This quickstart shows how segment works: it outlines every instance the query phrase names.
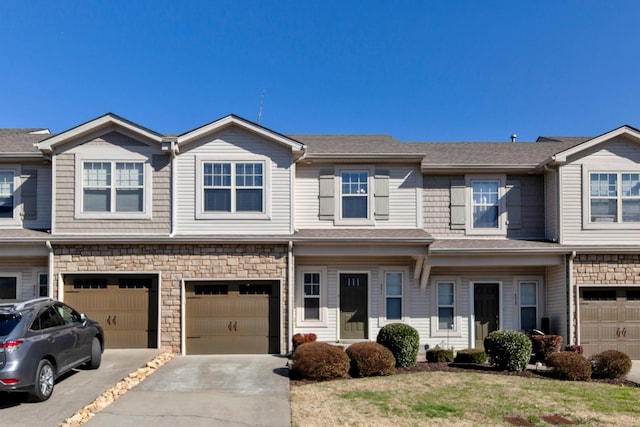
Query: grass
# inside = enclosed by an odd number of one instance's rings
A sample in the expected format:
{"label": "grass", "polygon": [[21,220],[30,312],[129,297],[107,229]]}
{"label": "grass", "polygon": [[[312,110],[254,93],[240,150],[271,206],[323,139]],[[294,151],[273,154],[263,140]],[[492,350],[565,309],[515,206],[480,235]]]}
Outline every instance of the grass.
{"label": "grass", "polygon": [[293,425],[298,427],[339,425],[344,426],[447,426],[510,425],[503,420],[504,416],[520,416],[538,426],[548,425],[540,419],[546,415],[561,415],[583,426],[640,426],[640,389],[599,383],[573,382],[472,373],[427,372],[392,376],[332,381],[291,387],[292,415]]}

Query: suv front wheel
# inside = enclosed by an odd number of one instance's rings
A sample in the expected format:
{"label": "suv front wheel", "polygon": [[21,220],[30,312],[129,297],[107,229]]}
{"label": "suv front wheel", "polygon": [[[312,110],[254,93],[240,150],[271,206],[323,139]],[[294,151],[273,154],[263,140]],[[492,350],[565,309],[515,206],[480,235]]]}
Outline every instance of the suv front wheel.
{"label": "suv front wheel", "polygon": [[29,393],[33,401],[41,402],[47,400],[52,395],[54,387],[55,377],[53,366],[50,361],[44,359],[40,361],[36,374],[36,379],[34,389]]}

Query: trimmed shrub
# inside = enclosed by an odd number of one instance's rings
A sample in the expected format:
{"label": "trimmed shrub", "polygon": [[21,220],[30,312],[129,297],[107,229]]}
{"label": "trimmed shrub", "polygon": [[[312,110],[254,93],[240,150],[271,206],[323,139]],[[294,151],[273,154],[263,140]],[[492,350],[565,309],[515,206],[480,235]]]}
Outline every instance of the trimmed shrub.
{"label": "trimmed shrub", "polygon": [[346,354],[350,359],[350,376],[357,377],[382,376],[395,374],[395,368],[396,362],[394,356],[387,348],[380,344],[372,342],[363,342],[350,345],[346,350]]}
{"label": "trimmed shrub", "polygon": [[530,338],[532,342],[532,349],[534,360],[540,362],[545,362],[549,355],[556,352],[560,351],[562,345],[563,339],[561,336],[555,335],[545,335],[541,336],[535,335]]}
{"label": "trimmed shrub", "polygon": [[584,346],[582,345],[566,345],[564,351],[570,352],[574,352],[581,355],[584,353]]}
{"label": "trimmed shrub", "polygon": [[293,334],[292,341],[292,350],[294,353],[298,346],[304,343],[312,342],[316,341],[317,337],[317,335],[313,333],[304,334],[298,333],[294,335]]}
{"label": "trimmed shrub", "polygon": [[346,377],[349,371],[350,365],[349,358],[342,347],[320,342],[308,342],[300,345],[292,355],[291,372],[293,378],[306,378],[316,380],[323,380]]}
{"label": "trimmed shrub", "polygon": [[525,370],[529,362],[531,355],[532,345],[530,339],[524,334],[519,332],[507,330],[498,330],[490,333],[484,340],[484,347],[490,363],[502,370],[513,371],[521,371]]}
{"label": "trimmed shrub", "polygon": [[551,370],[551,374],[555,377],[559,379],[574,381],[589,381],[591,377],[591,365],[587,359],[580,355],[574,352],[563,352],[552,353],[547,359],[546,364]]}
{"label": "trimmed shrub", "polygon": [[632,366],[632,362],[629,356],[622,352],[615,350],[608,350],[591,356],[589,360],[592,368],[592,376],[595,378],[605,378],[610,379],[625,378],[630,371]]}
{"label": "trimmed shrub", "polygon": [[441,349],[437,348],[427,350],[426,354],[426,358],[427,362],[453,362],[454,359],[453,350]]}
{"label": "trimmed shrub", "polygon": [[487,361],[487,357],[486,353],[482,350],[478,349],[473,349],[469,348],[458,351],[454,360],[455,363],[464,363],[483,364]]}
{"label": "trimmed shrub", "polygon": [[389,349],[394,356],[396,361],[396,367],[411,367],[415,365],[417,361],[417,357],[419,346],[419,334],[416,329],[408,325],[399,323],[388,324],[381,328],[377,336],[377,342]]}

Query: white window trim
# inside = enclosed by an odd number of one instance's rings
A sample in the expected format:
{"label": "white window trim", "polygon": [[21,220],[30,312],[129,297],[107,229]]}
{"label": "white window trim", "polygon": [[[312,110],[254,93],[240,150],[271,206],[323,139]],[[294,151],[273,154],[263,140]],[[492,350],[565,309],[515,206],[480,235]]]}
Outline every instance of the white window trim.
{"label": "white window trim", "polygon": [[22,174],[20,165],[4,165],[0,168],[0,172],[9,172],[13,173],[13,214],[11,218],[0,218],[0,228],[9,227],[16,227],[22,225],[22,204],[20,192],[19,190],[21,185],[21,174]]}
{"label": "white window trim", "polygon": [[[152,184],[153,180],[151,163],[149,158],[141,155],[121,156],[116,156],[112,157],[107,155],[101,158],[93,156],[85,156],[75,155],[75,219],[99,219],[103,220],[120,219],[152,219],[152,207],[153,193]],[[143,166],[143,212],[84,212],[83,201],[84,178],[83,171],[85,162],[112,163],[112,180],[115,179],[115,165],[118,163],[141,163]],[[115,186],[112,182],[111,189],[115,191]],[[112,202],[115,207],[115,200],[112,196]]]}
{"label": "white window trim", "polygon": [[[40,278],[43,276],[47,277],[47,294],[48,294],[49,290],[48,281],[49,283],[48,276],[48,272],[46,271],[37,270],[34,275],[36,282],[35,281],[34,292],[34,297],[40,297]],[[50,295],[47,295],[48,296],[50,297]]]}
{"label": "white window trim", "polygon": [[522,308],[520,296],[521,283],[536,283],[536,329],[540,325],[543,311],[544,309],[544,298],[543,279],[539,276],[521,276],[513,278],[513,282],[515,283],[515,298],[517,314],[517,321],[516,330],[521,330],[522,325],[521,316],[521,308]]}
{"label": "white window trim", "polygon": [[[587,165],[583,165],[582,174],[582,190],[583,198],[582,202],[583,220],[582,224],[584,229],[601,230],[621,229],[630,230],[636,230],[640,229],[640,222],[614,222],[610,223],[604,222],[591,222],[591,210],[590,177],[592,173],[605,173],[618,175],[618,188],[621,189],[621,175],[625,173],[640,173],[640,170],[629,169],[628,166],[619,168],[615,168],[615,164],[608,162],[607,167]],[[619,219],[622,214],[621,207],[621,203],[622,197],[620,193],[617,197],[618,211]]]}
{"label": "white window trim", "polygon": [[[466,175],[465,177],[467,218],[466,225],[466,234],[471,235],[506,235],[507,228],[506,225],[507,218],[506,207],[506,175],[500,174],[494,174],[490,175]],[[472,183],[475,181],[498,181],[498,195],[499,199],[498,228],[473,228],[473,192]]]}
{"label": "white window trim", "polygon": [[[363,165],[345,165],[335,168],[334,192],[335,196],[335,211],[337,214],[334,223],[337,225],[375,225],[374,217],[375,197],[374,193],[375,187],[375,167]],[[343,218],[342,207],[342,172],[367,172],[367,187],[368,191],[367,196],[367,218]]]}
{"label": "white window trim", "polygon": [[[206,220],[213,219],[231,219],[235,220],[250,219],[256,219],[267,220],[271,218],[271,163],[270,159],[264,156],[229,157],[227,156],[197,156],[195,160],[196,176],[196,186],[195,215],[196,219]],[[204,212],[204,163],[232,163],[232,181],[233,181],[235,166],[236,163],[263,163],[263,212],[242,212],[238,213],[234,212]],[[235,190],[235,183],[231,183],[232,195]]]}
{"label": "white window trim", "polygon": [[[430,336],[439,338],[446,337],[454,338],[457,337],[462,337],[462,318],[460,309],[461,287],[461,281],[459,277],[447,276],[435,276],[431,278],[431,308],[432,312],[431,319]],[[454,325],[452,330],[443,330],[439,329],[438,302],[438,283],[453,283],[454,287]]]}
{"label": "white window trim", "polygon": [[[387,267],[379,267],[378,275],[380,282],[380,306],[378,322],[380,327],[392,323],[406,323],[410,320],[407,311],[407,304],[409,288],[409,269],[406,267],[395,267],[391,266]],[[386,305],[387,300],[386,287],[386,273],[401,273],[402,279],[401,310],[402,314],[400,319],[386,319],[387,308]]]}
{"label": "white window trim", "polygon": [[[328,327],[327,288],[327,267],[303,267],[298,269],[297,280],[298,285],[296,288],[296,327]],[[304,320],[304,273],[320,273],[320,304],[319,308],[320,320]]]}
{"label": "white window trim", "polygon": [[0,271],[0,277],[4,277],[15,278],[16,280],[16,298],[19,299],[24,299],[23,293],[22,272],[12,272]]}

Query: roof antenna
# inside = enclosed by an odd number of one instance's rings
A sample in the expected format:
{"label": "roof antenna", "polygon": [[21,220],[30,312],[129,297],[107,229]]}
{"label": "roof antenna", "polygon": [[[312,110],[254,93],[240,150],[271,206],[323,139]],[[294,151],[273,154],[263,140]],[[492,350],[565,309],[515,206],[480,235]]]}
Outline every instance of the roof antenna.
{"label": "roof antenna", "polygon": [[263,108],[263,102],[265,94],[265,90],[263,89],[260,99],[259,110],[258,109],[257,119],[257,123],[260,124],[261,117]]}
{"label": "roof antenna", "polygon": [[511,142],[514,143],[516,142],[517,135],[515,133],[511,135]]}

